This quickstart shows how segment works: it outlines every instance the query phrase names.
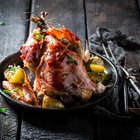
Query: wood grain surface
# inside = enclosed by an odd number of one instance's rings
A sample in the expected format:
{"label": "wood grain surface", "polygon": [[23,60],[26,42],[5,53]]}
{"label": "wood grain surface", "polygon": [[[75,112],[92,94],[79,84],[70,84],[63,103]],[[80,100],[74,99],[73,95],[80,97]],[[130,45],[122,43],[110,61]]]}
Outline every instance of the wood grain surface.
{"label": "wood grain surface", "polygon": [[[39,14],[40,14],[41,11],[47,11],[48,13],[48,23],[57,27],[64,26],[66,27],[77,35],[83,42],[83,44],[85,43],[85,39],[86,39],[85,35],[85,31],[84,10],[83,0],[45,0],[47,1],[41,0],[33,0],[32,7],[32,12]],[[31,22],[30,30],[31,32],[34,26],[35,26],[34,23]]]}
{"label": "wood grain surface", "polygon": [[135,40],[140,43],[139,36],[140,38],[140,22],[138,10],[135,1],[131,0],[120,0],[116,1],[112,0],[105,1],[107,0],[94,0],[94,2],[91,0],[86,0],[86,12],[87,18],[88,36],[89,36],[95,32],[97,27],[104,27],[116,29],[120,29],[122,32],[128,34],[126,35],[134,36]]}
{"label": "wood grain surface", "polygon": [[[6,25],[1,25],[0,28],[0,61],[8,55],[13,53],[18,50],[20,45],[25,41],[25,38],[27,34],[26,28],[27,24],[22,20],[22,16],[24,12],[29,10],[30,6],[30,2],[29,0],[23,1],[15,1],[11,0],[5,1],[6,0],[1,0],[0,3],[0,22],[2,22]],[[0,114],[0,140],[13,140],[17,138],[18,127],[19,117],[15,112],[0,95],[0,107],[5,107],[7,110],[7,115]]]}

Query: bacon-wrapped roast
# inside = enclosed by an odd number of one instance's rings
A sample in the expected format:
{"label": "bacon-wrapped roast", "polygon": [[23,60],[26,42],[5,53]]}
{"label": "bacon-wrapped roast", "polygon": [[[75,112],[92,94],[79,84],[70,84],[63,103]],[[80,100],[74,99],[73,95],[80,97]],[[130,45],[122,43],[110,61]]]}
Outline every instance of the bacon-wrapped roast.
{"label": "bacon-wrapped roast", "polygon": [[81,58],[74,52],[68,49],[68,47],[53,37],[49,35],[48,34],[45,38],[46,44],[48,49],[42,57],[39,65],[36,72],[36,77],[34,87],[35,91],[39,94],[45,94],[51,96],[55,96],[57,95],[62,96],[66,96],[71,99],[73,97],[71,96],[76,96],[82,100],[87,101],[92,95],[95,90],[95,85],[90,79],[88,76],[84,66],[83,67],[83,62]]}
{"label": "bacon-wrapped roast", "polygon": [[83,59],[84,57],[84,51],[82,47],[81,40],[73,33],[67,29],[68,28],[63,27],[56,29],[58,28],[49,27],[46,31],[47,34],[51,35],[61,42],[61,43],[65,44],[68,48],[70,50],[74,52],[80,57]]}
{"label": "bacon-wrapped roast", "polygon": [[[34,87],[34,91],[30,87],[28,80],[25,75],[25,81],[21,84],[14,84],[7,81],[3,81],[3,87],[11,91],[10,94],[12,97],[25,103],[34,105],[38,105],[38,102],[34,93],[35,90],[38,96],[43,96],[42,104],[41,106],[46,108],[50,107],[59,108],[63,108],[66,103],[73,103],[74,100],[82,102],[87,102],[91,98],[94,93],[98,92],[99,85],[94,83],[91,77],[88,75],[84,65],[82,65],[86,62],[88,64],[90,57],[90,53],[85,55],[79,38],[65,27],[57,28],[50,26],[46,25],[44,18],[39,17],[35,18],[33,17],[32,19],[38,26],[29,37],[24,45],[20,46],[21,57],[23,61],[25,67],[26,67],[35,74],[35,79],[33,87]],[[14,88],[19,88],[13,96],[12,92]],[[20,96],[20,90],[23,94],[23,96]],[[94,66],[93,64],[91,68],[95,70]]]}

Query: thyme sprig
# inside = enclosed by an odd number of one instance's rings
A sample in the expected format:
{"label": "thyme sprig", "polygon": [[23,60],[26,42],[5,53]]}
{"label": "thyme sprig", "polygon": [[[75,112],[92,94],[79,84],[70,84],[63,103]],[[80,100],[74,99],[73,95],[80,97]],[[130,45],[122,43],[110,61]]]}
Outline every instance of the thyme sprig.
{"label": "thyme sprig", "polygon": [[69,54],[67,54],[67,55],[69,59],[66,63],[68,64],[72,63],[76,65],[78,65],[77,61]]}

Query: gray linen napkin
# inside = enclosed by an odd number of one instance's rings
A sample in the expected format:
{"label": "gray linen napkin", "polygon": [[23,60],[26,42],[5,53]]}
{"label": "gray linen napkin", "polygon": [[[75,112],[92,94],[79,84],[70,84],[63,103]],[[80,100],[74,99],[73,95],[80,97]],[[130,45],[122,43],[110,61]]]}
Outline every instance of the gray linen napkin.
{"label": "gray linen napkin", "polygon": [[[124,65],[125,55],[126,55],[125,48],[131,48],[131,50],[133,46],[133,49],[138,48],[140,49],[140,45],[136,42],[135,41],[133,37],[130,37],[122,33],[120,30],[103,28],[97,28],[96,33],[90,36],[89,41],[90,50],[94,52],[98,53],[105,56],[105,54],[103,48],[101,47],[101,43],[103,43],[106,45],[110,45],[113,52],[115,56],[121,65]],[[140,114],[140,109],[138,109],[140,106],[140,98],[136,93],[131,87],[131,85],[129,85],[129,96],[128,100],[130,110],[129,114],[124,113],[123,109],[124,107],[124,101],[122,96],[123,88],[123,77],[122,73],[119,68],[118,70],[119,74],[119,83],[117,88],[115,88],[113,94],[109,95],[109,97],[97,106],[95,108],[94,113],[97,114],[104,115],[113,118],[121,120],[124,119],[132,118],[131,113],[135,111],[136,114]]]}

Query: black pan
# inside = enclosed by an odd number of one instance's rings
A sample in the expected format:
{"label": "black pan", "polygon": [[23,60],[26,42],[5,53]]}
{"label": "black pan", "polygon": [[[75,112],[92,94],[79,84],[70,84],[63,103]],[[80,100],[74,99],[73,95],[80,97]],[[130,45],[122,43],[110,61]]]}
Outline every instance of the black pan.
{"label": "black pan", "polygon": [[107,84],[113,85],[101,95],[95,98],[91,101],[86,104],[80,106],[68,108],[62,109],[46,109],[39,107],[35,107],[30,105],[24,104],[11,98],[9,95],[3,92],[2,83],[3,79],[4,81],[4,76],[3,74],[6,69],[7,69],[8,65],[13,64],[22,64],[22,61],[19,56],[20,56],[20,52],[17,52],[13,54],[8,56],[3,60],[0,63],[0,92],[3,97],[15,108],[19,110],[21,110],[21,109],[25,111],[34,112],[41,112],[45,113],[56,112],[64,112],[79,111],[94,107],[102,101],[110,94],[112,93],[114,88],[118,81],[118,75],[117,71],[115,67],[112,63],[111,61],[104,57],[92,52],[91,53],[100,57],[101,57],[104,62],[105,68],[105,72],[109,75],[110,75],[109,83]]}

